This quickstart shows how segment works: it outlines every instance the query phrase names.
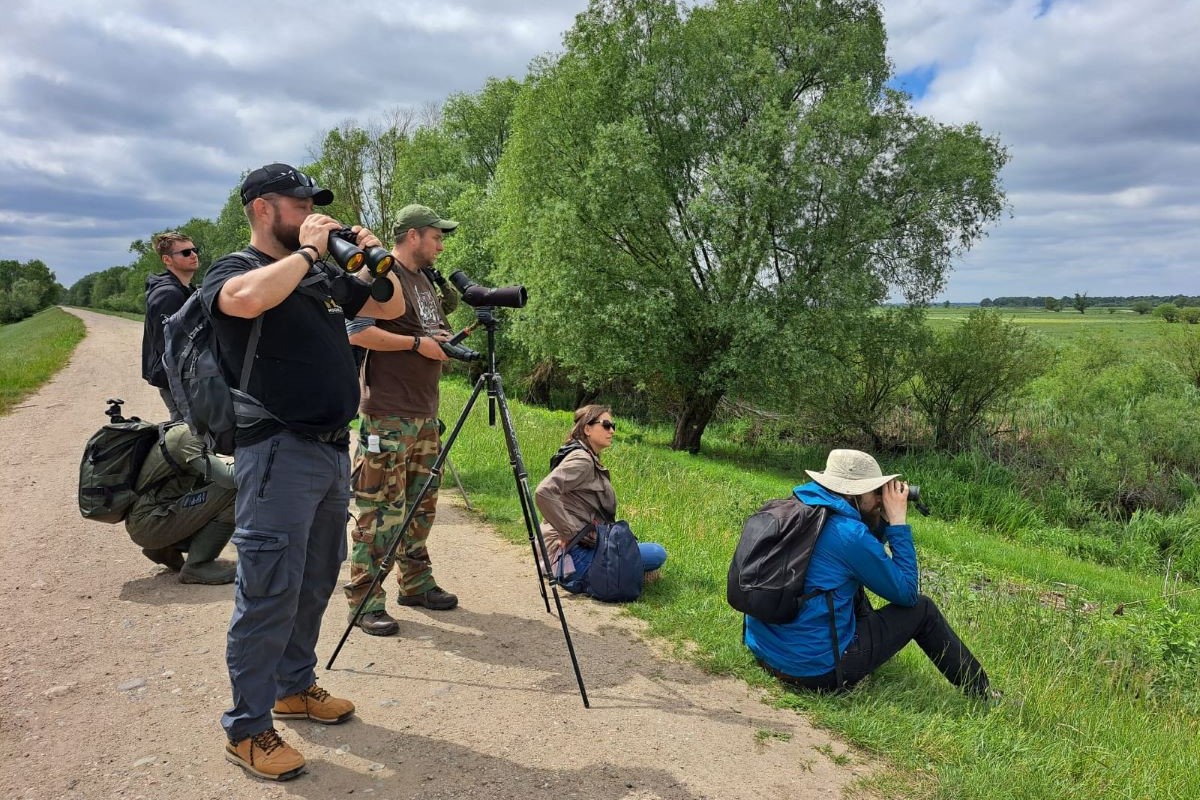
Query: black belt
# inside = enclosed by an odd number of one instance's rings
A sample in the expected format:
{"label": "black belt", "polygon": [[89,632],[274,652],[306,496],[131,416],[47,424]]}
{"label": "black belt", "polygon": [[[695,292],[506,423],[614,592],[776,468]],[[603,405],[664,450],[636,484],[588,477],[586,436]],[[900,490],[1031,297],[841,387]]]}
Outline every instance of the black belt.
{"label": "black belt", "polygon": [[348,444],[350,438],[348,428],[343,428],[317,433],[310,433],[302,434],[307,438],[309,438],[319,442],[338,445],[344,444]]}

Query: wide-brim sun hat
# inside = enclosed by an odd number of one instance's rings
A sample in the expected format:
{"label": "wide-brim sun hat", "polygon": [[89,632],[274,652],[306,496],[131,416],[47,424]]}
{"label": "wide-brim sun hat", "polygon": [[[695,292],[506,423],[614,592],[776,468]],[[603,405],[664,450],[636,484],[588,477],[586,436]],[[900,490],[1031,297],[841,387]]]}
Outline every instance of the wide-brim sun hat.
{"label": "wide-brim sun hat", "polygon": [[899,474],[884,475],[876,460],[865,452],[848,449],[835,449],[829,452],[824,472],[805,470],[812,480],[833,492],[846,495],[859,495],[869,493],[901,475]]}

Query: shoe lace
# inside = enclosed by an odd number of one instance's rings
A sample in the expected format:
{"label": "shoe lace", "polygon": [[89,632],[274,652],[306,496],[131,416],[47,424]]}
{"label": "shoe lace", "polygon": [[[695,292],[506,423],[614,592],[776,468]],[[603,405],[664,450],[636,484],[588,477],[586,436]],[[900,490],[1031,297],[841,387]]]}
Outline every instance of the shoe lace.
{"label": "shoe lace", "polygon": [[315,683],[304,693],[313,699],[319,702],[325,702],[330,696],[329,692],[325,690]]}
{"label": "shoe lace", "polygon": [[284,743],[278,732],[273,728],[271,728],[251,737],[254,744],[266,755],[270,754],[273,750],[282,747]]}

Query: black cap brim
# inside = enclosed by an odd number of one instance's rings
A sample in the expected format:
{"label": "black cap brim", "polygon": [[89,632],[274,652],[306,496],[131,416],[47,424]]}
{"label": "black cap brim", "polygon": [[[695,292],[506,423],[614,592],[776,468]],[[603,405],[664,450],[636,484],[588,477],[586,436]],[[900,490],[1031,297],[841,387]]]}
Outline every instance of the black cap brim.
{"label": "black cap brim", "polygon": [[279,194],[300,198],[306,198],[311,197],[315,206],[327,206],[333,202],[334,196],[331,190],[327,189],[312,187],[297,187],[276,192]]}

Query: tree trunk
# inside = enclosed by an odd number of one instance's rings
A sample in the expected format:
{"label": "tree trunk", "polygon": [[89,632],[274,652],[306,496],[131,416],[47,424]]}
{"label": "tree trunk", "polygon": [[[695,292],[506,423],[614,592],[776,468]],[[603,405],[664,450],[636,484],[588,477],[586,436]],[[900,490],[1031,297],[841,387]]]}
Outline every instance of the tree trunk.
{"label": "tree trunk", "polygon": [[551,391],[555,379],[553,362],[543,361],[536,365],[529,378],[526,394],[527,402],[549,408],[551,404]]}
{"label": "tree trunk", "polygon": [[591,404],[599,397],[599,390],[590,389],[580,384],[576,388],[574,409],[579,409]]}
{"label": "tree trunk", "polygon": [[716,392],[711,394],[689,394],[685,399],[684,410],[678,421],[671,447],[676,450],[682,450],[694,454],[699,453],[702,435],[713,415],[724,392]]}

